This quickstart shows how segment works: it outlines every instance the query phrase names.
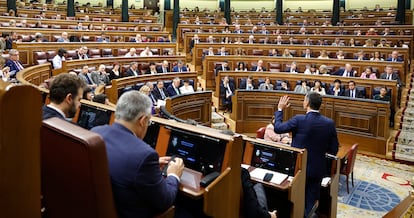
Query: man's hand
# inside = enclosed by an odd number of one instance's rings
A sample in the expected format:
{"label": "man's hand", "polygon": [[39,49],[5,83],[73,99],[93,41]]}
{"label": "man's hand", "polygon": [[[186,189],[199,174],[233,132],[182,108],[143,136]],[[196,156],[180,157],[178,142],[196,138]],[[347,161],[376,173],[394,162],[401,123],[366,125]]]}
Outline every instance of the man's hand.
{"label": "man's hand", "polygon": [[179,177],[181,177],[184,167],[184,164],[182,159],[177,157],[174,160],[174,161],[169,162],[169,165],[167,169],[167,175],[171,173],[172,173],[178,176]]}
{"label": "man's hand", "polygon": [[168,165],[168,163],[171,159],[171,157],[169,156],[165,156],[163,157],[159,157],[159,163],[161,170],[167,163]]}
{"label": "man's hand", "polygon": [[278,109],[280,110],[284,110],[284,109],[289,107],[290,105],[290,103],[288,103],[289,99],[290,99],[289,96],[285,95],[286,96],[282,96],[279,101],[278,105]]}
{"label": "man's hand", "polygon": [[269,210],[269,213],[271,217],[272,218],[277,218],[277,211],[275,210],[271,212]]}

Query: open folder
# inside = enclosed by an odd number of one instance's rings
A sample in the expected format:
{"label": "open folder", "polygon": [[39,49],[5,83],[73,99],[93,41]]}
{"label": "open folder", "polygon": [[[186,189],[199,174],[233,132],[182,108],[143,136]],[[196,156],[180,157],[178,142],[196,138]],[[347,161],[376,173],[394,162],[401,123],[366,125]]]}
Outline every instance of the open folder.
{"label": "open folder", "polygon": [[267,172],[273,174],[273,176],[271,180],[270,179],[270,183],[273,183],[279,185],[283,182],[288,178],[288,175],[286,174],[281,173],[264,169],[260,168],[257,168],[250,172],[251,177],[262,181]]}

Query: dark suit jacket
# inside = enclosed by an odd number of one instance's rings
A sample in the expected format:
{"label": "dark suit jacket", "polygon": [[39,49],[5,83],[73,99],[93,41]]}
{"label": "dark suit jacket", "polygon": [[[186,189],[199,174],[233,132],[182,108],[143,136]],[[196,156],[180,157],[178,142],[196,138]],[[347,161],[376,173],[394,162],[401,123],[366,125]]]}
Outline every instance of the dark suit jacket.
{"label": "dark suit jacket", "polygon": [[[358,98],[364,98],[363,93],[359,91],[356,89],[355,90],[355,97]],[[346,89],[344,93],[344,96],[347,97],[351,97],[350,94],[350,90],[348,89]]]}
{"label": "dark suit jacket", "polygon": [[[402,81],[400,79],[398,74],[394,73],[392,73],[392,80],[396,80],[400,86],[401,84],[402,86]],[[380,79],[387,79],[387,73],[383,73],[380,75]]]}
{"label": "dark suit jacket", "polygon": [[[15,62],[9,59],[8,59],[5,64],[5,66],[9,67],[10,69],[10,76],[11,78],[15,78],[17,73],[20,71]],[[23,67],[23,65],[19,60],[19,62]]]}
{"label": "dark suit jacket", "polygon": [[270,218],[270,214],[268,213],[268,209],[260,204],[258,200],[258,197],[255,191],[254,186],[250,178],[250,174],[249,173],[246,169],[242,168],[241,171],[241,180],[243,191],[243,214],[245,218]]}
{"label": "dark suit jacket", "polygon": [[[131,76],[135,76],[131,68],[129,68],[125,73],[125,75],[126,77]],[[138,68],[137,71],[136,71],[138,75],[140,75],[139,70],[138,72]]]}
{"label": "dark suit jacket", "polygon": [[[221,80],[220,89],[220,97],[224,105],[225,104],[231,104],[231,96],[228,98],[226,98],[226,88],[225,88],[223,83]],[[228,84],[234,96],[235,90],[235,86],[232,82],[228,82],[230,83]]]}
{"label": "dark suit jacket", "polygon": [[309,112],[304,115],[297,115],[285,122],[283,122],[283,111],[276,111],[274,114],[275,118],[274,131],[279,134],[283,133],[292,132],[292,146],[299,148],[306,148],[308,152],[307,167],[307,177],[322,178],[326,171],[326,164],[325,153],[329,153],[335,155],[338,151],[338,140],[334,121],[324,116],[317,112]]}
{"label": "dark suit jacket", "polygon": [[[399,62],[403,62],[403,59],[401,57],[397,57],[397,60],[395,61]],[[392,60],[391,56],[390,58],[387,58],[386,61],[392,61]]]}
{"label": "dark suit jacket", "polygon": [[[161,95],[160,91],[159,91],[158,87],[154,87],[153,91],[152,92],[153,97],[157,100],[164,100]],[[168,93],[165,87],[163,87],[163,91],[166,97],[169,97]]]}
{"label": "dark suit jacket", "polygon": [[[345,69],[340,69],[336,71],[333,75],[343,76],[343,75],[345,71]],[[354,77],[355,75],[354,76],[355,71],[353,69],[350,73],[350,77]]]}
{"label": "dark suit jacket", "polygon": [[43,120],[54,117],[59,117],[57,118],[65,119],[59,112],[52,108],[47,106],[48,105],[43,105],[42,110],[43,115],[42,116]]}
{"label": "dark suit jacket", "polygon": [[[257,66],[253,66],[251,69],[251,71],[257,71]],[[262,67],[263,71],[266,71],[266,68],[264,67]]]}
{"label": "dark suit jacket", "polygon": [[179,183],[175,177],[171,176],[163,178],[161,174],[159,162],[159,157],[155,150],[143,141],[135,136],[132,132],[122,125],[115,122],[112,126],[106,125],[93,128],[91,131],[95,132],[102,136],[106,146],[107,156],[112,186],[112,190],[118,215],[118,217],[151,217],[168,209],[173,203],[176,197],[178,191]]}
{"label": "dark suit jacket", "polygon": [[168,94],[170,97],[174,97],[173,96],[181,94],[179,90],[179,86],[178,88],[177,86],[178,94],[173,87],[173,84],[172,84],[168,86],[167,89]]}
{"label": "dark suit jacket", "polygon": [[[179,72],[178,67],[179,66],[174,66],[172,72]],[[187,72],[188,71],[186,66],[183,66],[182,68],[182,72]]]}
{"label": "dark suit jacket", "polygon": [[[158,73],[163,73],[163,67],[161,66],[157,66],[156,68]],[[167,72],[170,72],[170,70],[168,66],[166,69]]]}
{"label": "dark suit jacket", "polygon": [[[217,66],[215,69],[215,75],[217,76],[219,71],[223,71],[223,66]],[[230,71],[230,67],[228,66],[224,68],[227,70],[225,71]]]}
{"label": "dark suit jacket", "polygon": [[[334,87],[333,86],[329,88],[328,94],[330,95],[334,95],[335,93],[333,89]],[[344,96],[345,92],[346,91],[342,88],[341,88],[338,94],[338,96]]]}

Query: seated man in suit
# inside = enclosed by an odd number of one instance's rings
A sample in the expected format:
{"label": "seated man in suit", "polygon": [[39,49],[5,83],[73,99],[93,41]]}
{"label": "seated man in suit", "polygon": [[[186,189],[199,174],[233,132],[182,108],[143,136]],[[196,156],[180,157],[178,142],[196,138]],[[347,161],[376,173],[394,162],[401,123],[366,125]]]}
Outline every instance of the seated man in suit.
{"label": "seated man in suit", "polygon": [[396,85],[400,86],[402,85],[402,81],[400,79],[398,74],[393,72],[393,70],[392,66],[386,66],[385,71],[385,72],[380,75],[380,79],[392,80],[396,80],[398,84]]}
{"label": "seated man in suit", "polygon": [[266,69],[263,65],[263,60],[258,60],[257,65],[252,67],[251,71],[261,72],[266,71]]}
{"label": "seated man in suit", "polygon": [[337,79],[335,79],[334,84],[334,85],[330,87],[328,93],[329,95],[340,96],[344,96],[345,92],[345,91],[341,86],[341,80]]}
{"label": "seated man in suit", "polygon": [[73,118],[81,104],[80,104],[83,94],[83,83],[80,78],[72,74],[62,73],[55,77],[50,87],[49,92],[49,96],[50,102],[48,105],[44,105],[42,109],[43,113],[43,119],[47,119],[53,117],[57,117],[63,119],[69,118]]}
{"label": "seated man in suit", "polygon": [[261,90],[273,90],[273,86],[274,88],[273,83],[272,85],[269,77],[266,77],[265,82],[261,84],[260,85],[258,89]]}
{"label": "seated man in suit", "polygon": [[234,33],[239,33],[237,34],[243,33],[243,30],[241,30],[240,25],[235,25]]}
{"label": "seated man in suit", "polygon": [[313,55],[310,49],[308,47],[305,51],[305,52],[302,57],[307,58],[313,58]]}
{"label": "seated man in suit", "polygon": [[155,99],[155,101],[162,100],[164,100],[169,96],[167,90],[164,86],[164,82],[162,80],[158,80],[156,85],[151,92],[151,93]]}
{"label": "seated man in suit", "polygon": [[180,59],[177,63],[177,65],[173,67],[172,73],[173,72],[187,72],[188,70],[186,66],[184,66],[184,64]]}
{"label": "seated man in suit", "polygon": [[5,66],[10,68],[9,72],[10,74],[10,78],[15,78],[17,73],[22,70],[24,69],[24,68],[20,60],[19,59],[19,51],[15,49],[11,49],[9,52],[10,58],[6,61]]}
{"label": "seated man in suit", "polygon": [[86,46],[82,46],[78,49],[77,50],[77,59],[82,60],[88,59],[88,55],[87,54],[88,48]]}
{"label": "seated man in suit", "polygon": [[234,84],[230,82],[228,76],[225,76],[222,80],[220,86],[220,97],[223,105],[225,109],[225,112],[231,112],[232,110],[232,99],[231,99],[234,94],[235,88]]}
{"label": "seated man in suit", "polygon": [[345,90],[344,96],[352,98],[364,98],[363,93],[357,90],[355,86],[356,85],[354,81],[349,81],[348,84],[348,89]]}
{"label": "seated man in suit", "polygon": [[106,66],[104,64],[100,64],[98,68],[98,71],[93,72],[91,76],[92,79],[94,84],[101,85],[110,85],[110,82],[109,75],[106,71]]}
{"label": "seated man in suit", "polygon": [[166,60],[163,61],[161,66],[157,66],[157,72],[160,73],[165,73],[170,72],[169,65],[168,61]]}
{"label": "seated man in suit", "polygon": [[227,52],[225,47],[223,46],[222,46],[219,51],[216,55],[221,56],[226,56],[230,54]]}
{"label": "seated man in suit", "polygon": [[171,157],[159,157],[156,151],[142,140],[145,136],[148,128],[150,124],[152,104],[149,97],[137,91],[130,91],[123,94],[119,99],[116,106],[115,117],[115,123],[110,126],[108,125],[96,127],[91,130],[101,135],[105,143],[113,194],[118,217],[153,217],[171,207],[174,202],[178,192],[181,177],[184,167],[183,161],[180,157],[170,162],[167,171],[167,177],[163,178],[162,174],[160,169],[168,163]]}
{"label": "seated man in suit", "polygon": [[228,61],[224,61],[223,63],[215,68],[215,76],[217,76],[220,71],[230,71],[230,67],[228,65]]}
{"label": "seated man in suit", "polygon": [[176,95],[180,95],[181,93],[180,91],[181,79],[177,77],[173,79],[173,81],[169,87],[167,87],[167,91],[169,96],[172,97]]}
{"label": "seated man in suit", "polygon": [[137,76],[141,74],[138,71],[138,64],[137,62],[133,62],[130,64],[130,68],[126,71],[125,75],[126,77],[133,76]]}
{"label": "seated man in suit", "polygon": [[306,111],[306,115],[297,115],[285,122],[283,122],[283,112],[289,105],[289,97],[285,96],[281,97],[278,104],[278,109],[274,114],[275,120],[274,127],[274,131],[279,134],[292,132],[292,147],[301,148],[306,148],[308,152],[306,175],[305,194],[305,217],[308,217],[309,213],[314,205],[319,200],[320,196],[321,181],[326,171],[326,161],[325,157],[326,153],[334,155],[338,152],[338,146],[339,144],[335,125],[334,121],[320,114],[319,109],[322,103],[322,97],[317,93],[311,92],[304,97],[303,106]]}
{"label": "seated man in suit", "polygon": [[346,66],[345,67],[340,69],[333,74],[334,75],[346,77],[353,77],[357,76],[357,71],[353,70],[352,65],[348,63],[344,65]]}
{"label": "seated man in suit", "polygon": [[400,57],[399,56],[399,52],[395,50],[391,53],[391,57],[387,58],[386,61],[395,62],[403,62],[404,60]]}
{"label": "seated man in suit", "polygon": [[293,73],[299,73],[299,71],[297,65],[295,61],[293,61],[290,66],[291,67],[287,67],[286,70],[286,72]]}

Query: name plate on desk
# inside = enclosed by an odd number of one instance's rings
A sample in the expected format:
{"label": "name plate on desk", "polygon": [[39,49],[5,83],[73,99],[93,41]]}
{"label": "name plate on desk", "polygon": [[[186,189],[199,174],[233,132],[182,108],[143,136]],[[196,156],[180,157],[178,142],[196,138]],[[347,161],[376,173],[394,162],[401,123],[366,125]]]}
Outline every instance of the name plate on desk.
{"label": "name plate on desk", "polygon": [[273,176],[269,182],[272,183],[279,185],[283,182],[288,178],[288,175],[286,174],[281,173],[264,169],[260,168],[256,168],[250,172],[251,177],[259,180],[263,180],[264,176],[265,178],[266,173],[273,174]]}

